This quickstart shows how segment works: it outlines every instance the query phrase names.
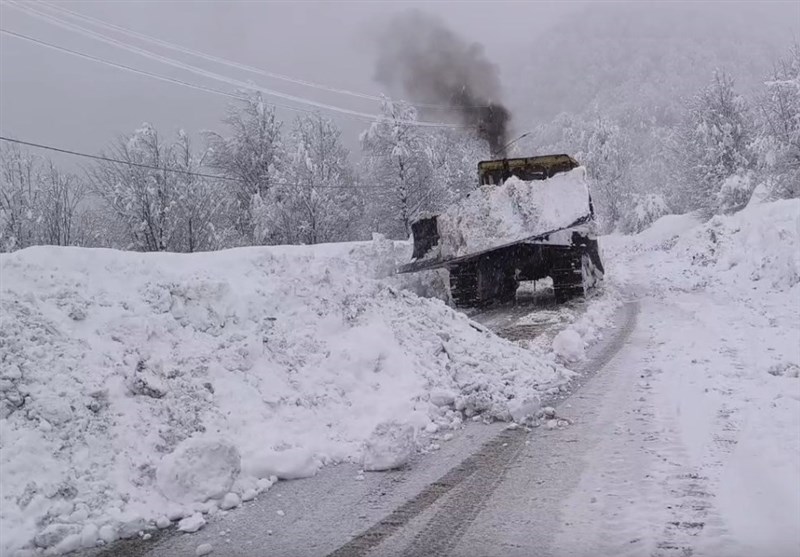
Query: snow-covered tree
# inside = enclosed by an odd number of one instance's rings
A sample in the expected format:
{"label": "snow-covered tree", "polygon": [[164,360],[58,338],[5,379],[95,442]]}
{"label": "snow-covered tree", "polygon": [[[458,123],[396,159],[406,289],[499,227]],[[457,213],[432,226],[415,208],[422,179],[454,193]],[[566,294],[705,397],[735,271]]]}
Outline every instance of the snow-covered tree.
{"label": "snow-covered tree", "polygon": [[615,229],[619,224],[623,216],[624,209],[632,200],[631,185],[629,179],[630,165],[632,158],[631,145],[625,132],[614,122],[607,118],[600,116],[592,124],[587,131],[583,149],[575,155],[587,168],[599,214],[607,229]]}
{"label": "snow-covered tree", "polygon": [[146,122],[130,136],[120,138],[107,151],[107,156],[130,164],[103,162],[97,164],[90,170],[91,186],[95,194],[101,198],[118,218],[128,237],[130,249],[142,251],[166,251],[172,247],[173,220],[170,213],[173,208],[177,186],[175,175],[169,171],[171,164],[171,149],[160,138],[156,130]]}
{"label": "snow-covered tree", "polygon": [[0,189],[0,246],[4,252],[33,245],[38,241],[37,224],[38,188],[37,163],[33,156],[15,146],[0,148],[0,164],[2,171]]}
{"label": "snow-covered tree", "polygon": [[94,222],[110,224],[112,229],[107,231],[112,238],[121,233],[112,227],[119,226],[127,248],[144,251],[193,251],[214,249],[218,246],[217,233],[224,207],[224,192],[216,180],[193,175],[200,172],[202,159],[198,160],[192,152],[188,135],[181,130],[173,143],[164,142],[152,126],[146,124],[128,137],[120,138],[109,150],[109,157],[129,164],[102,162],[95,165],[89,172],[92,188],[115,218],[116,225],[99,215],[94,216]]}
{"label": "snow-covered tree", "polygon": [[224,180],[216,180],[196,175],[202,174],[204,155],[198,158],[192,151],[189,137],[182,129],[172,147],[172,168],[185,172],[176,174],[175,204],[172,213],[175,226],[173,245],[175,250],[188,252],[212,250],[220,246],[220,233],[226,228],[229,205],[229,200],[224,189]]}
{"label": "snow-covered tree", "polygon": [[477,163],[482,160],[490,158],[486,142],[480,139],[473,134],[458,130],[444,128],[429,134],[428,154],[432,170],[433,182],[437,187],[439,195],[432,199],[430,210],[439,211],[455,200],[462,197],[478,186],[477,169]]}
{"label": "snow-covered tree", "polygon": [[41,229],[41,243],[47,245],[55,245],[64,246],[73,245],[77,231],[79,207],[84,199],[86,191],[85,184],[73,175],[61,172],[52,162],[48,160],[46,167],[41,170],[39,183],[40,191],[39,210]]}
{"label": "snow-covered tree", "polygon": [[[127,249],[131,247],[130,237],[126,227],[107,204],[90,195],[77,216],[74,237],[74,245],[85,247],[98,247],[118,249]],[[88,188],[93,188],[90,183]]]}
{"label": "snow-covered tree", "polygon": [[800,197],[800,44],[795,44],[790,51],[789,55],[777,62],[765,83],[766,90],[757,100],[757,115],[760,133],[752,145],[758,157],[758,166],[773,197]]}
{"label": "snow-covered tree", "polygon": [[309,244],[356,239],[358,233],[357,224],[362,212],[360,196],[355,184],[354,173],[348,160],[349,154],[341,142],[341,132],[332,121],[318,114],[298,116],[291,134],[291,140],[282,181],[276,182],[267,198],[273,207],[265,207],[259,198],[261,219],[267,219],[259,225],[261,232],[274,243]]}
{"label": "snow-covered tree", "polygon": [[76,237],[80,208],[85,192],[83,183],[73,175],[61,172],[52,162],[39,157],[35,157],[15,146],[0,149],[0,246],[0,250],[5,251],[36,245],[73,245]]}
{"label": "snow-covered tree", "polygon": [[97,163],[89,172],[92,190],[116,218],[116,222],[128,243],[127,248],[142,251],[180,251],[177,232],[180,227],[176,213],[180,192],[178,175],[171,170],[176,169],[174,147],[162,141],[156,129],[146,123],[129,136],[119,138],[106,152],[108,158],[119,160],[129,164],[106,162]]}
{"label": "snow-covered tree", "polygon": [[621,231],[625,233],[636,233],[640,232],[652,224],[654,221],[663,216],[672,213],[665,199],[659,194],[650,193],[648,194],[633,194],[630,202],[626,204],[626,209],[622,217],[620,224]]}
{"label": "snow-covered tree", "polygon": [[685,118],[678,131],[676,150],[676,163],[681,170],[680,193],[679,202],[685,210],[699,210],[708,216],[720,211],[720,191],[726,179],[734,175],[745,173],[751,167],[752,157],[749,147],[752,136],[752,128],[748,107],[744,99],[735,92],[733,79],[721,72],[716,72],[711,84],[689,100]]}
{"label": "snow-covered tree", "polygon": [[227,137],[215,132],[205,132],[209,149],[206,164],[231,181],[229,186],[234,192],[235,206],[235,228],[247,244],[261,243],[255,235],[252,208],[254,195],[266,200],[272,184],[280,180],[284,157],[281,129],[282,123],[277,119],[273,106],[265,103],[259,92],[243,97],[242,103],[229,106],[224,121],[228,126],[230,133]]}
{"label": "snow-covered tree", "polygon": [[368,194],[368,203],[373,230],[392,237],[407,238],[411,231],[411,224],[418,216],[435,208],[442,195],[446,196],[443,185],[435,182],[431,164],[430,139],[420,127],[412,124],[418,118],[414,107],[404,102],[394,102],[384,97],[382,105],[382,116],[360,135],[364,156],[364,187]]}

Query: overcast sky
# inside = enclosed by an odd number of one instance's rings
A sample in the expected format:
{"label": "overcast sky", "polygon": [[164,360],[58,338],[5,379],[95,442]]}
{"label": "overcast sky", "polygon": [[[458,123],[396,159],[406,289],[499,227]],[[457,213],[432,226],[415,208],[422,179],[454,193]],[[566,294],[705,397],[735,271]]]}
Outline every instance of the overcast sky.
{"label": "overcast sky", "polygon": [[[518,70],[519,53],[531,48],[536,37],[553,26],[562,29],[568,16],[591,17],[581,12],[589,1],[535,2],[409,2],[306,2],[116,1],[58,2],[59,6],[197,50],[296,78],[371,94],[383,92],[373,80],[376,42],[392,15],[414,8],[440,16],[455,33],[483,44],[489,59],[498,62],[504,83],[515,83],[509,74]],[[83,151],[98,152],[116,136],[131,132],[147,121],[167,136],[182,128],[196,137],[200,130],[222,128],[220,121],[230,99],[134,74],[52,50],[0,34],[0,130],[2,134]],[[0,7],[1,28],[148,71],[228,91],[235,87],[163,64],[35,18],[3,3]],[[240,80],[251,81],[283,92],[368,113],[378,112],[377,103],[255,75],[156,47],[119,34],[114,37]],[[353,118],[326,112],[341,126],[347,146],[357,151],[357,135],[367,124]],[[723,18],[745,4],[753,9],[774,8],[776,3],[756,2],[725,4],[714,1],[710,15]],[[789,37],[784,28],[797,29],[800,18],[800,3],[783,2],[782,6],[798,6],[796,22],[783,22],[774,34]],[[290,125],[296,113],[281,108],[278,115]],[[511,104],[531,101],[510,91]],[[606,9],[608,3],[597,0],[598,9]]]}
{"label": "overcast sky", "polygon": [[[580,7],[580,3],[422,2],[112,2],[59,2],[61,6],[191,48],[289,76],[372,94],[382,92],[373,79],[375,37],[394,13],[414,8],[441,15],[455,32],[482,42],[490,59],[501,60],[507,51],[529,43],[531,37]],[[194,134],[203,129],[219,128],[224,108],[229,99],[136,75],[3,35],[0,39],[0,124],[3,134],[95,153],[115,136],[132,131],[146,120],[166,134],[182,127]],[[234,87],[182,71],[47,23],[5,5],[0,10],[2,28],[135,67],[227,90]],[[257,76],[166,50],[160,52],[238,79],[253,80],[262,85],[325,102],[372,113],[377,111],[376,103]],[[365,123],[336,115],[351,149],[357,145],[355,139]],[[116,37],[149,49],[154,47],[120,35]],[[281,110],[282,119],[291,120],[295,113]]]}

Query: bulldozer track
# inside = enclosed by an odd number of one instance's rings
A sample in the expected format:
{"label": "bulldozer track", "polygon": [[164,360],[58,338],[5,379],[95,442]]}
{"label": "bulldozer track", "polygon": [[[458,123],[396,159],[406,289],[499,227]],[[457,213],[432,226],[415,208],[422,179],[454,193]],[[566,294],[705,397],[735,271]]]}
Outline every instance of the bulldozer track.
{"label": "bulldozer track", "polygon": [[497,331],[496,334],[501,337],[512,342],[520,340],[530,339],[535,337],[548,328],[548,324],[523,324],[503,328]]}

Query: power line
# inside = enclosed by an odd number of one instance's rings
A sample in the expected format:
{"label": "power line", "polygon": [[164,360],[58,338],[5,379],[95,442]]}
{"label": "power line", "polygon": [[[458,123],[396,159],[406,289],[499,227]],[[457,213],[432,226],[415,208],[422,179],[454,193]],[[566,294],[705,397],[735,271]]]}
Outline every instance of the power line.
{"label": "power line", "polygon": [[[118,164],[156,170],[162,172],[169,172],[198,177],[230,181],[241,183],[247,183],[247,181],[241,179],[170,168],[154,166],[142,163],[131,162],[99,155],[95,155],[57,147],[1,136],[0,140],[13,143],[46,150],[87,158]],[[318,186],[314,189],[351,189],[374,190],[388,190],[392,188],[367,187],[361,186],[332,186]],[[302,187],[304,185],[285,182],[273,182],[274,185]]]}
{"label": "power line", "polygon": [[[91,61],[158,80],[183,86],[193,89],[215,94],[242,101],[247,100],[246,96],[198,84],[137,68],[51,43],[20,33],[0,28],[0,34],[5,34],[9,36],[36,44],[40,46]],[[315,111],[272,101],[270,105],[291,111],[314,115]],[[407,120],[396,120],[400,122],[412,123]]]}
{"label": "power line", "polygon": [[[169,49],[220,64],[266,77],[321,90],[379,102],[383,100],[380,96],[368,94],[322,84],[307,80],[300,79],[237,62],[196,50],[149,35],[87,15],[45,2],[39,2],[39,4],[78,20],[120,33],[137,39]],[[445,105],[422,103],[411,103],[414,107],[423,108],[443,109],[464,108],[487,108],[483,105],[454,107],[450,105]]]}
{"label": "power line", "polygon": [[187,175],[207,178],[220,179],[239,182],[243,182],[243,180],[208,174],[199,173],[195,172],[154,166],[141,163],[120,160],[98,155],[94,155],[57,147],[46,145],[0,136],[0,140],[23,145],[57,152],[82,157],[108,162],[138,167],[161,171],[165,171]]}
{"label": "power line", "polygon": [[[11,0],[6,0],[5,4],[18,9],[32,16],[46,21],[57,26],[76,32],[81,35],[89,37],[157,61],[207,77],[225,82],[231,83],[235,86],[250,89],[258,89],[251,84],[228,78],[181,62],[122,42],[102,34],[59,19],[29,7],[20,5]],[[89,55],[81,54],[83,57],[104,63],[110,62],[98,57],[93,57]],[[297,111],[307,112],[311,111],[279,104],[270,103]],[[44,41],[25,37],[41,44],[45,44]],[[67,50],[56,45],[48,44],[53,48]],[[116,65],[113,61],[109,63]]]}
{"label": "power line", "polygon": [[[290,101],[365,119],[369,121],[375,121],[383,119],[382,115],[366,113],[312,100],[306,98],[288,94],[225,76],[169,57],[163,56],[148,50],[128,44],[103,34],[69,22],[27,6],[20,5],[12,0],[7,0],[6,4],[31,16],[77,33],[160,62],[209,78],[224,82],[240,88],[257,90],[263,93],[285,99]],[[447,128],[461,128],[465,126],[434,122],[411,120],[398,120],[409,125],[420,127]]]}
{"label": "power line", "polygon": [[[4,34],[40,45],[44,47],[85,59],[166,82],[180,85],[206,92],[212,93],[239,100],[245,100],[244,96],[162,75],[143,70],[56,45],[16,32],[0,28],[0,34]],[[0,137],[0,140],[7,141],[68,154],[123,164],[159,170],[165,169],[88,154],[4,137]],[[174,170],[176,172],[231,181],[243,182],[242,180],[216,175],[210,175]],[[355,186],[323,186],[334,188],[348,188],[370,190],[391,190],[391,188],[386,188]],[[305,113],[313,113],[313,111],[281,104],[271,103],[279,107]],[[381,158],[384,155],[363,155],[366,159]],[[281,183],[277,185],[297,185],[295,184]]]}
{"label": "power line", "polygon": [[[245,96],[210,87],[197,84],[140,69],[81,52],[57,45],[16,32],[0,28],[0,33],[37,44],[41,46],[95,62],[163,81],[188,87],[194,89],[220,95],[238,100],[246,100]],[[279,103],[269,103],[278,107],[298,112],[307,113],[313,113],[313,111]]]}
{"label": "power line", "polygon": [[94,56],[50,43],[19,33],[2,28],[0,28],[0,33],[37,44],[47,48],[63,52],[75,56],[135,73],[156,79],[177,84],[184,86],[241,100],[243,96],[212,88],[157,74]]}

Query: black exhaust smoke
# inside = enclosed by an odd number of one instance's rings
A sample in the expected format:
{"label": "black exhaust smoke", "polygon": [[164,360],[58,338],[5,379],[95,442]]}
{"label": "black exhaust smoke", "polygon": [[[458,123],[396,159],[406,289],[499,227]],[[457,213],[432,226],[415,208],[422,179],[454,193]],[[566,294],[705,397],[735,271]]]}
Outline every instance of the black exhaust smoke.
{"label": "black exhaust smoke", "polygon": [[500,84],[498,67],[487,59],[480,44],[467,42],[450,31],[438,18],[412,10],[394,18],[379,40],[376,80],[393,91],[401,90],[418,109],[422,117],[441,119],[444,115],[456,117],[461,124],[476,129],[478,136],[485,140],[494,156],[504,156],[502,149],[507,142],[510,112],[500,101]]}

